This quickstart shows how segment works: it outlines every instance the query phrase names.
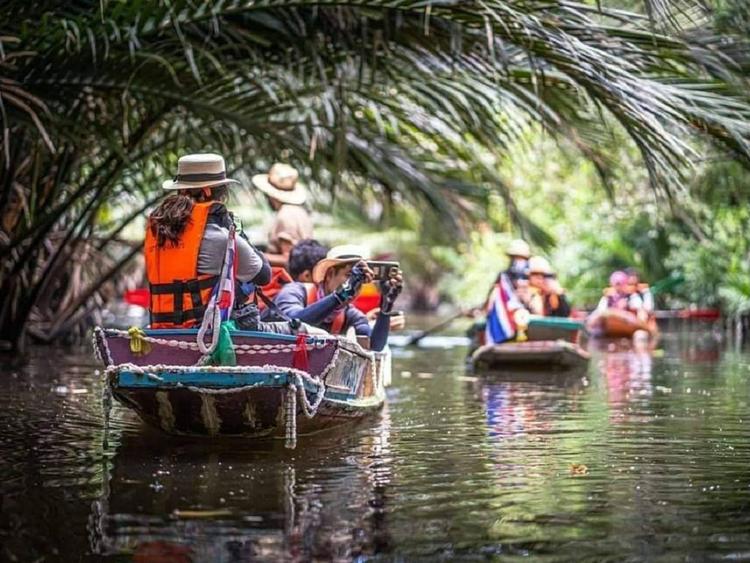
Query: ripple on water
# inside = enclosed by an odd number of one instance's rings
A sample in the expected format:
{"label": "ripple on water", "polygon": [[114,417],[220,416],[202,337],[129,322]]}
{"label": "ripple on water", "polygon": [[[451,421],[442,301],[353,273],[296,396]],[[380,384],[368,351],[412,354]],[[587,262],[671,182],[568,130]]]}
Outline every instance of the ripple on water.
{"label": "ripple on water", "polygon": [[144,429],[134,416],[118,406],[112,413],[110,448],[102,450],[101,380],[87,356],[41,349],[25,368],[0,368],[0,478],[3,492],[3,513],[0,531],[1,558],[123,556],[203,560],[350,559],[380,555],[387,559],[482,559],[508,556],[558,560],[747,558],[750,551],[750,433],[747,411],[750,383],[747,355],[717,353],[704,363],[684,359],[701,339],[665,338],[665,355],[652,360],[622,352],[596,353],[587,379],[556,380],[552,383],[464,377],[462,348],[420,350],[396,360],[388,407],[371,422],[301,440],[297,451],[289,452],[277,443],[220,442],[174,440]]}

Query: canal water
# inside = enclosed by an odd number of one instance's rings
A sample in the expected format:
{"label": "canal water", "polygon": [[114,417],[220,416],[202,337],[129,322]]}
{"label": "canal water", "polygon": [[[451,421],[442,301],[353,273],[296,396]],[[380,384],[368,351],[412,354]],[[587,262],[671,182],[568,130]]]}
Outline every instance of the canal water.
{"label": "canal water", "polygon": [[508,375],[484,382],[464,371],[465,348],[447,342],[414,352],[395,351],[393,384],[383,413],[364,424],[300,440],[297,449],[289,452],[279,443],[178,441],[147,430],[121,406],[113,410],[109,445],[103,447],[101,383],[87,349],[79,354],[48,348],[36,349],[27,365],[0,367],[0,560],[6,561],[334,561],[477,561],[524,558],[553,561],[586,560],[750,560],[750,357],[721,342],[716,333],[705,331],[666,333],[655,354],[613,348],[595,352],[587,375],[541,382]]}

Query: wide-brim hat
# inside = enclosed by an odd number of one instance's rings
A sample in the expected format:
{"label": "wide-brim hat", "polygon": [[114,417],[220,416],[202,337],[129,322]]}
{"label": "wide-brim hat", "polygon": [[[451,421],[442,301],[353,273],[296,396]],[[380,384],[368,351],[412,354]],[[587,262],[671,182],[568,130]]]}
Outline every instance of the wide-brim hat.
{"label": "wide-brim hat", "polygon": [[331,248],[324,259],[319,261],[314,267],[312,273],[312,278],[314,283],[321,283],[325,278],[327,271],[332,267],[345,264],[353,264],[365,259],[367,252],[363,247],[356,245],[342,245]]}
{"label": "wide-brim hat", "polygon": [[271,168],[267,174],[257,174],[252,177],[252,183],[259,190],[267,195],[284,203],[295,205],[301,205],[307,200],[307,192],[305,188],[298,183],[299,174],[296,169],[289,165],[281,163],[275,163]]}
{"label": "wide-brim hat", "polygon": [[509,256],[517,256],[522,258],[529,259],[530,255],[530,248],[528,244],[524,240],[520,239],[515,239],[510,242],[506,250],[506,254]]}
{"label": "wide-brim hat", "polygon": [[539,256],[532,256],[528,262],[528,274],[536,274],[549,275],[553,274],[552,268],[549,262],[546,258]]}
{"label": "wide-brim hat", "polygon": [[179,158],[178,163],[177,175],[171,180],[164,181],[162,185],[164,190],[194,189],[198,188],[213,187],[230,184],[239,184],[239,182],[226,176],[226,170],[224,158],[218,154],[204,153],[186,155]]}

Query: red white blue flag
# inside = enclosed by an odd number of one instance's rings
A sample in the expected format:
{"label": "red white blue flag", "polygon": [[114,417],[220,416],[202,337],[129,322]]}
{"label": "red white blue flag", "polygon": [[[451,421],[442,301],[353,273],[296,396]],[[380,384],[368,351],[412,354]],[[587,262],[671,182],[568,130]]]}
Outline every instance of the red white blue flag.
{"label": "red white blue flag", "polygon": [[[235,283],[237,267],[236,258],[236,246],[235,229],[232,225],[229,231],[225,257],[219,279],[212,292],[199,330],[197,339],[200,351],[204,354],[212,354],[216,348],[219,340],[220,327],[224,321],[228,321],[231,317],[235,296]],[[211,342],[208,346],[204,339],[208,333],[212,333]]]}
{"label": "red white blue flag", "polygon": [[229,235],[229,240],[227,245],[224,263],[224,267],[218,285],[218,294],[217,305],[221,312],[221,320],[226,322],[230,318],[235,299],[235,283],[237,267],[235,230],[230,228]]}
{"label": "red white blue flag", "polygon": [[506,275],[502,274],[500,278],[491,291],[487,304],[487,318],[485,332],[485,344],[497,344],[513,339],[516,334],[516,324],[513,318],[513,312],[522,306],[515,295],[510,281]]}

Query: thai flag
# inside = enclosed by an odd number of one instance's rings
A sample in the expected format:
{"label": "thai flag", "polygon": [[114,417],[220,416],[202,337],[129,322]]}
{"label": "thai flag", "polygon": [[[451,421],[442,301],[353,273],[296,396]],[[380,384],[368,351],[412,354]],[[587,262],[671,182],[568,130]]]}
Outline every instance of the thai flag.
{"label": "thai flag", "polygon": [[226,251],[224,265],[218,287],[218,294],[217,305],[221,312],[221,320],[226,321],[230,319],[235,299],[235,282],[237,269],[236,252],[236,242],[234,229],[230,229],[229,235],[230,239]]}
{"label": "thai flag", "polygon": [[511,312],[519,309],[521,305],[514,293],[510,281],[504,273],[491,291],[487,304],[487,318],[485,332],[485,344],[498,344],[510,340],[516,336],[516,325]]}

